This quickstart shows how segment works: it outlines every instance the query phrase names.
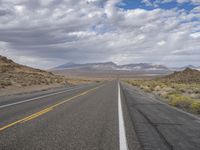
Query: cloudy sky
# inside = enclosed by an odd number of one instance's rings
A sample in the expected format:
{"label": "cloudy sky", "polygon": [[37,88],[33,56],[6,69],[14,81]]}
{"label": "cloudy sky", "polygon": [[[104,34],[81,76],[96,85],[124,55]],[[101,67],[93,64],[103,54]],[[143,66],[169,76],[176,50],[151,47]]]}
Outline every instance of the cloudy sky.
{"label": "cloudy sky", "polygon": [[92,62],[99,62],[112,61],[119,64],[147,62],[148,63],[163,64],[169,66],[182,66],[190,64],[200,66],[200,0],[0,0],[0,54],[13,59],[19,63],[29,65],[33,67],[44,68],[51,68],[60,64],[71,62],[81,63]]}

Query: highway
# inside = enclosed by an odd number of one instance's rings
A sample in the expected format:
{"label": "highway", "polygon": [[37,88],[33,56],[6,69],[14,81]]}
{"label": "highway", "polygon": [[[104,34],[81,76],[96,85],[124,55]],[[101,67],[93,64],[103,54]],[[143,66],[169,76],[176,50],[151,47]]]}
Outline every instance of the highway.
{"label": "highway", "polygon": [[167,105],[154,96],[122,82],[113,81],[96,84],[85,85],[68,88],[57,89],[38,93],[34,93],[27,95],[23,95],[4,97],[0,97],[0,150],[200,150],[200,118]]}

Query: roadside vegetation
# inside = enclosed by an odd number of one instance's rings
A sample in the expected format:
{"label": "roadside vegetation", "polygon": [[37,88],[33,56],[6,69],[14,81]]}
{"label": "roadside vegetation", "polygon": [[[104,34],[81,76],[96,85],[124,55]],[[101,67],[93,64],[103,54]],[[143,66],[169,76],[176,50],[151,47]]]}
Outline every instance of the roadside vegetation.
{"label": "roadside vegetation", "polygon": [[[151,92],[157,95],[158,95],[169,104],[176,107],[192,112],[198,114],[200,114],[200,84],[199,80],[200,74],[196,74],[196,69],[195,72],[196,77],[192,76],[193,72],[194,71],[190,69],[182,72],[180,73],[187,79],[183,80],[179,73],[178,74],[177,72],[171,75],[167,76],[163,78],[151,80],[127,80],[128,83],[134,86],[138,87],[146,92]],[[187,78],[186,74],[185,73],[189,74],[191,76],[192,80],[192,82],[189,77]],[[180,78],[177,77],[177,73]]]}

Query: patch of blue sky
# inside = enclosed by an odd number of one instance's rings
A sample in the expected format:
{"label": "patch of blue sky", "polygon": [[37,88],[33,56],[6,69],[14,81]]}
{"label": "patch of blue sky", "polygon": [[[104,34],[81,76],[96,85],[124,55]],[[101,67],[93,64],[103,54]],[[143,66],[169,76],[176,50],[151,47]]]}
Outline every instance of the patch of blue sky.
{"label": "patch of blue sky", "polygon": [[98,34],[102,34],[110,32],[111,34],[111,32],[115,32],[116,30],[113,26],[111,27],[112,26],[99,25],[95,25],[91,27],[90,30],[90,31],[95,32]]}
{"label": "patch of blue sky", "polygon": [[167,9],[173,9],[175,8],[179,9],[183,9],[187,11],[189,11],[196,7],[197,6],[188,2],[186,3],[180,3],[182,4],[175,2],[177,1],[174,1],[166,3],[161,3],[154,5],[148,6],[143,3],[142,0],[123,0],[122,2],[118,4],[118,8],[119,7],[126,10],[131,9],[142,8],[140,9],[152,10],[156,8]]}

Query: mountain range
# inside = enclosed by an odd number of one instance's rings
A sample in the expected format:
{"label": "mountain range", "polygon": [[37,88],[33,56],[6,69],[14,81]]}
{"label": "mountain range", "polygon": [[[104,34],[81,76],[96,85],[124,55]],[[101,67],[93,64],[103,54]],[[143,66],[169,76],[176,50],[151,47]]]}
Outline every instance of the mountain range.
{"label": "mountain range", "polygon": [[93,63],[79,64],[73,63],[69,62],[71,63],[64,64],[56,67],[51,70],[60,70],[77,69],[81,69],[98,70],[117,70],[134,71],[144,70],[149,71],[147,70],[152,71],[157,70],[164,71],[164,72],[169,70],[166,66],[162,65],[156,65],[148,63],[129,64],[123,65],[118,65],[112,62],[97,63]]}
{"label": "mountain range", "polygon": [[50,70],[52,71],[59,74],[71,76],[95,76],[93,77],[100,76],[125,76],[130,76],[144,74],[154,74],[166,74],[171,73],[171,70],[166,67],[167,66],[162,65],[158,65],[147,63],[130,64],[122,65],[118,65],[112,62],[94,63],[79,64],[73,63],[69,62],[71,63],[64,64],[56,67]]}
{"label": "mountain range", "polygon": [[154,64],[150,63],[140,63],[132,64],[118,65],[112,62],[91,63],[80,64],[71,62],[70,62],[65,64],[64,64],[51,69],[53,72],[65,75],[74,76],[80,76],[78,75],[85,76],[83,75],[90,76],[99,76],[103,75],[108,76],[122,76],[127,75],[125,76],[138,75],[158,75],[169,74],[175,71],[181,71],[187,68],[196,69],[196,70],[200,70],[200,67],[197,67],[190,65],[182,67],[170,68],[163,65]]}

